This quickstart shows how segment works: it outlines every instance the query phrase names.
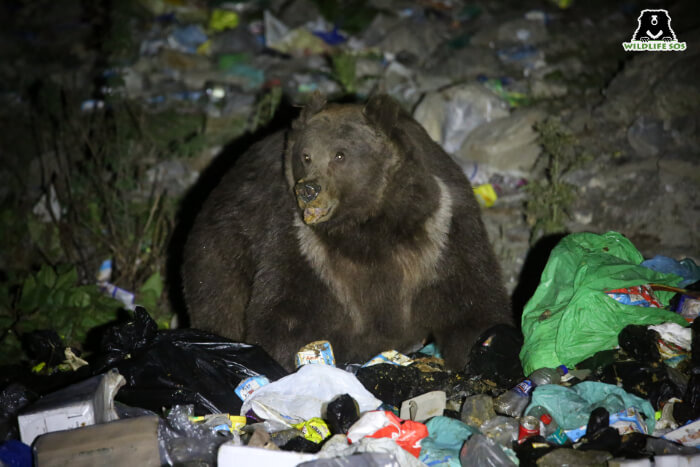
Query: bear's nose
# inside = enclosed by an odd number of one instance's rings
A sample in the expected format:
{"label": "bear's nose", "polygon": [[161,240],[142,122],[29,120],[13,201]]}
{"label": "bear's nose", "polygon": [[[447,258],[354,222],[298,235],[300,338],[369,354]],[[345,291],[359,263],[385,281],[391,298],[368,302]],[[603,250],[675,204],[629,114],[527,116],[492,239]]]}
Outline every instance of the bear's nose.
{"label": "bear's nose", "polygon": [[296,184],[295,189],[296,196],[302,199],[306,203],[313,201],[317,197],[321,190],[321,187],[317,184],[310,182],[301,182]]}

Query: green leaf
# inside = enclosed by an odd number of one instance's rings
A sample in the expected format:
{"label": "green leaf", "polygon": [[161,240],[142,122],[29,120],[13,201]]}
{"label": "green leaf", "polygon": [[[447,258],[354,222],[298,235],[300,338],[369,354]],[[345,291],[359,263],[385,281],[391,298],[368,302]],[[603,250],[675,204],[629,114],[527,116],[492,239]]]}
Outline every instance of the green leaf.
{"label": "green leaf", "polygon": [[159,271],[157,271],[149,277],[139,290],[139,295],[148,294],[153,294],[156,298],[156,299],[160,298],[164,288],[163,280],[161,275]]}
{"label": "green leaf", "polygon": [[61,267],[57,269],[59,274],[55,286],[56,289],[62,289],[71,287],[78,283],[78,275],[77,270],[73,267],[65,268],[67,267]]}
{"label": "green leaf", "polygon": [[39,293],[37,285],[36,280],[34,276],[30,276],[25,279],[23,285],[21,295],[19,302],[19,306],[20,310],[25,311],[30,311],[34,309],[38,306],[39,302]]}
{"label": "green leaf", "polygon": [[55,272],[51,266],[44,264],[41,268],[37,275],[37,279],[38,283],[43,285],[50,289],[54,287],[56,284],[57,277]]}
{"label": "green leaf", "polygon": [[66,301],[66,306],[77,308],[86,308],[90,306],[91,302],[91,298],[89,294],[82,288],[75,288],[69,295]]}

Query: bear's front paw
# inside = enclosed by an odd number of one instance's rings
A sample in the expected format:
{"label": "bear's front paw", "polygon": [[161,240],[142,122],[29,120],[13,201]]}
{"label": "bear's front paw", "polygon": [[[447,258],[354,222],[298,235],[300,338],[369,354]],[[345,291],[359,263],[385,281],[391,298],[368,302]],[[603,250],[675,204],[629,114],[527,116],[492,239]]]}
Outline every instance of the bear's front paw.
{"label": "bear's front paw", "polygon": [[670,37],[663,37],[662,40],[666,42],[671,42],[672,40],[672,38]]}
{"label": "bear's front paw", "polygon": [[643,42],[648,42],[649,40],[649,38],[645,36],[644,36],[639,39],[639,40]]}

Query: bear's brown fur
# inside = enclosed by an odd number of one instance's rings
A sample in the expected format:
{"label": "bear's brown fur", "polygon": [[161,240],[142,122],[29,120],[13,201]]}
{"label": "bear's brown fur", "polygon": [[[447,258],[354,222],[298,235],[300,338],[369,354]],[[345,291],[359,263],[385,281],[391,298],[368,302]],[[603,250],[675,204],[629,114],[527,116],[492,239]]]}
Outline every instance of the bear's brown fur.
{"label": "bear's brown fur", "polygon": [[386,349],[406,350],[432,336],[452,367],[463,367],[471,345],[482,331],[497,323],[512,323],[509,302],[469,183],[457,165],[393,99],[379,95],[364,105],[327,105],[318,96],[304,109],[289,132],[273,134],[248,150],[224,177],[200,210],[185,247],[183,270],[184,290],[192,325],[235,339],[259,344],[281,363],[289,368],[296,350],[314,340],[330,340],[339,361],[361,362]]}

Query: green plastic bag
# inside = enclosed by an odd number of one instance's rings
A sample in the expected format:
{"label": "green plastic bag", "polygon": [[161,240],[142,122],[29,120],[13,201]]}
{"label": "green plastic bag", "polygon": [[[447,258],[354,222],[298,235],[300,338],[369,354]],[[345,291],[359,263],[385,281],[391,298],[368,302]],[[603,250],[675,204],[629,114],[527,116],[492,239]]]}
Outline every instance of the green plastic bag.
{"label": "green plastic bag", "polygon": [[[679,276],[657,272],[639,265],[643,261],[643,257],[630,241],[617,232],[609,232],[603,235],[580,233],[568,235],[553,249],[536,291],[525,307],[522,316],[522,328],[524,343],[520,353],[524,374],[528,375],[537,369],[545,367],[553,368],[562,365],[571,367],[602,350],[614,348],[618,345],[618,334],[629,324],[645,325],[672,322],[688,326],[682,316],[667,310],[622,304],[607,295],[606,291],[652,283],[675,286],[682,280]],[[655,292],[656,296],[663,305],[667,305],[673,294],[669,292]]]}
{"label": "green plastic bag", "polygon": [[591,413],[596,407],[603,407],[611,414],[633,407],[645,416],[649,434],[653,433],[655,425],[654,410],[649,401],[628,393],[623,389],[614,385],[591,381],[586,381],[569,388],[557,385],[545,385],[536,387],[532,396],[532,400],[525,413],[529,413],[530,409],[539,405],[545,407],[547,411],[562,429],[569,430],[578,428],[587,424]]}
{"label": "green plastic bag", "polygon": [[436,416],[427,421],[426,425],[429,433],[428,437],[421,440],[421,448],[419,460],[429,465],[439,464],[451,467],[461,467],[459,456],[460,449],[466,440],[471,437],[474,433],[479,433],[477,429],[469,426],[459,420],[454,419],[443,416]]}

